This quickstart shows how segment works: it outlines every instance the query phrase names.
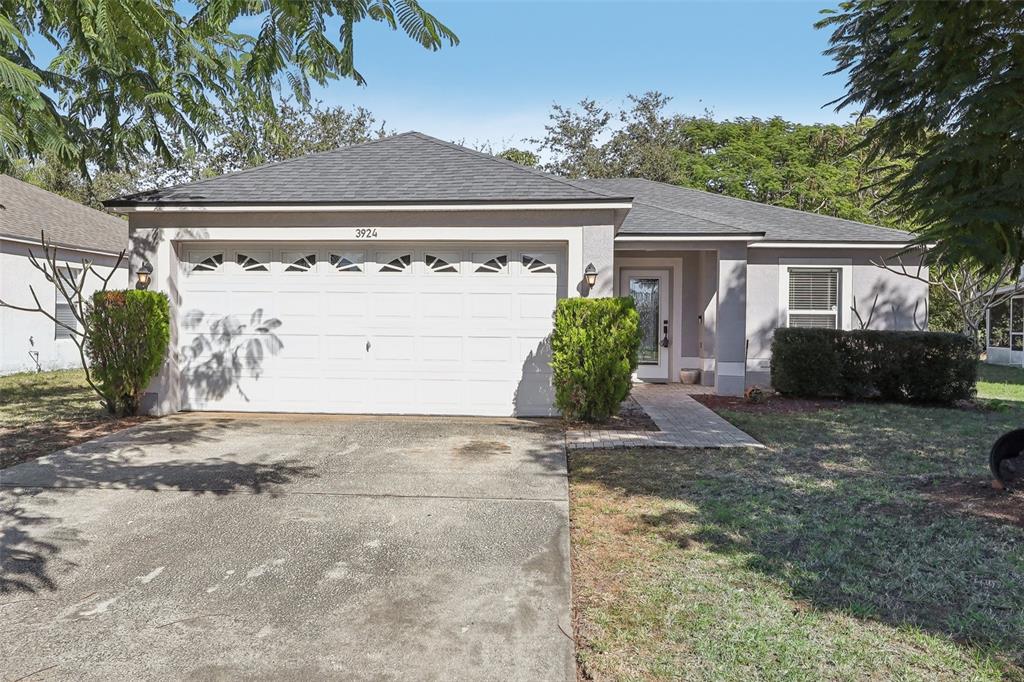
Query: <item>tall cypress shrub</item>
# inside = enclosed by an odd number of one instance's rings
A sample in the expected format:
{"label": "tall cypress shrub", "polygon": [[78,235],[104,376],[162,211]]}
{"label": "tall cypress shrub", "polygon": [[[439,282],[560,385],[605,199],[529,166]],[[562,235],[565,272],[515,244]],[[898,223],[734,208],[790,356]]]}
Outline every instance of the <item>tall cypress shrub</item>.
{"label": "tall cypress shrub", "polygon": [[616,412],[619,405],[629,394],[633,372],[637,369],[640,339],[639,316],[631,298],[567,298],[559,301],[556,308],[552,338],[552,364],[556,406],[568,420],[603,421]]}
{"label": "tall cypress shrub", "polygon": [[89,322],[85,349],[90,362],[90,371],[103,397],[109,413],[122,415],[132,415],[138,412],[142,394],[162,365],[169,342],[168,298],[164,293],[135,290],[97,291],[88,312]]}

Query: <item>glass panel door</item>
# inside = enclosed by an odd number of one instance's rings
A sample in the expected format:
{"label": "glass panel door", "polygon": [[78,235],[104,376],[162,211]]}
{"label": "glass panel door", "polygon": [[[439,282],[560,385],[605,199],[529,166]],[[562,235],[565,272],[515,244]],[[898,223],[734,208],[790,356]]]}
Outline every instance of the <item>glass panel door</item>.
{"label": "glass panel door", "polygon": [[639,314],[641,334],[641,340],[639,352],[639,364],[655,365],[659,364],[660,342],[659,336],[660,310],[660,279],[654,278],[630,277],[629,282],[630,294],[634,301]]}

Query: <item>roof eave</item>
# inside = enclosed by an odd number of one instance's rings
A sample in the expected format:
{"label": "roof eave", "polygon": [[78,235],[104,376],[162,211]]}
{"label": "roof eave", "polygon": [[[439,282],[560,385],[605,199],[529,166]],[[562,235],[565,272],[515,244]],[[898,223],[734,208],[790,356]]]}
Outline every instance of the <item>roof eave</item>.
{"label": "roof eave", "polygon": [[758,248],[888,248],[897,249],[918,246],[911,238],[905,241],[889,240],[816,240],[812,239],[792,240],[766,239],[752,245]]}
{"label": "roof eave", "polygon": [[659,231],[631,232],[620,233],[617,238],[626,239],[663,239],[668,240],[682,238],[700,238],[713,239],[721,237],[733,237],[749,239],[759,239],[764,237],[766,233],[762,231],[756,231],[712,232],[695,230],[697,231],[677,231],[669,232]]}
{"label": "roof eave", "polygon": [[[87,246],[66,242],[47,239],[48,244],[59,249],[114,257],[118,256],[121,251],[127,251],[127,240],[123,250],[110,250],[104,247]],[[33,246],[42,246],[40,239],[33,239],[18,235],[14,235],[0,232],[0,241],[6,241]]]}
{"label": "roof eave", "polygon": [[103,206],[121,213],[136,212],[230,212],[361,211],[460,210],[549,209],[628,209],[632,207],[632,197],[601,197],[597,198],[557,199],[522,199],[401,201],[384,200],[336,202],[306,202],[294,201],[270,202],[214,201],[208,202],[134,201],[119,199],[105,201]]}

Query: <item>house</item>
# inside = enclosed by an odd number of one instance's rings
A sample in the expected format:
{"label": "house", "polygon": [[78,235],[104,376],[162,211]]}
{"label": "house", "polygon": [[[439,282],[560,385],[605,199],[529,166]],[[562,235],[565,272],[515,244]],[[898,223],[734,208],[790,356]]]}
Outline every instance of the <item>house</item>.
{"label": "house", "polygon": [[773,329],[787,325],[908,329],[926,325],[927,288],[922,283],[872,265],[876,259],[902,252],[909,239],[903,232],[636,179],[569,181],[413,132],[112,201],[106,205],[129,216],[134,269],[149,261],[156,288],[171,295],[173,353],[146,398],[150,411],[225,410],[494,415],[553,415],[548,343],[554,305],[560,297],[632,295],[639,306],[644,333],[638,379],[655,382],[679,381],[680,369],[701,369],[703,382],[728,395],[740,394],[749,383],[767,383]]}
{"label": "house", "polygon": [[[57,266],[69,268],[72,275],[80,273],[85,261],[91,262],[97,274],[107,276],[116,263],[118,254],[128,246],[128,223],[124,220],[82,205],[6,175],[0,175],[0,300],[16,306],[34,307],[33,290],[42,308],[68,325],[76,324],[67,301],[30,261],[30,251],[42,260],[41,231],[57,250]],[[0,306],[0,374],[79,367],[81,363],[79,352],[68,330],[41,314]],[[110,282],[111,287],[122,288],[127,285],[128,266],[124,262]],[[86,283],[85,294],[89,295],[101,285],[100,278],[89,276]]]}

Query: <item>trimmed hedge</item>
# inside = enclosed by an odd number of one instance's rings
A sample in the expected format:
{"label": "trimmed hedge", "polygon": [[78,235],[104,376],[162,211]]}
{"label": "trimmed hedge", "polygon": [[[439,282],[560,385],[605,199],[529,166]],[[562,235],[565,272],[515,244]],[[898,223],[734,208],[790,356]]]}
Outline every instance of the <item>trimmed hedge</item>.
{"label": "trimmed hedge", "polygon": [[629,395],[633,372],[637,369],[640,339],[639,316],[631,298],[568,298],[557,301],[552,338],[552,366],[556,405],[567,419],[593,421],[603,421],[616,412],[620,403]]}
{"label": "trimmed hedge", "polygon": [[122,414],[136,414],[144,391],[163,363],[169,341],[168,297],[163,293],[141,290],[96,291],[88,312],[88,328],[86,338],[86,349],[90,362],[90,372],[111,413]]}
{"label": "trimmed hedge", "polygon": [[772,346],[771,377],[773,388],[781,394],[802,397],[823,397],[859,399],[876,398],[888,401],[922,403],[947,403],[973,397],[977,375],[977,357],[970,339],[953,333],[862,330],[840,331],[827,329],[781,328],[776,330]]}

